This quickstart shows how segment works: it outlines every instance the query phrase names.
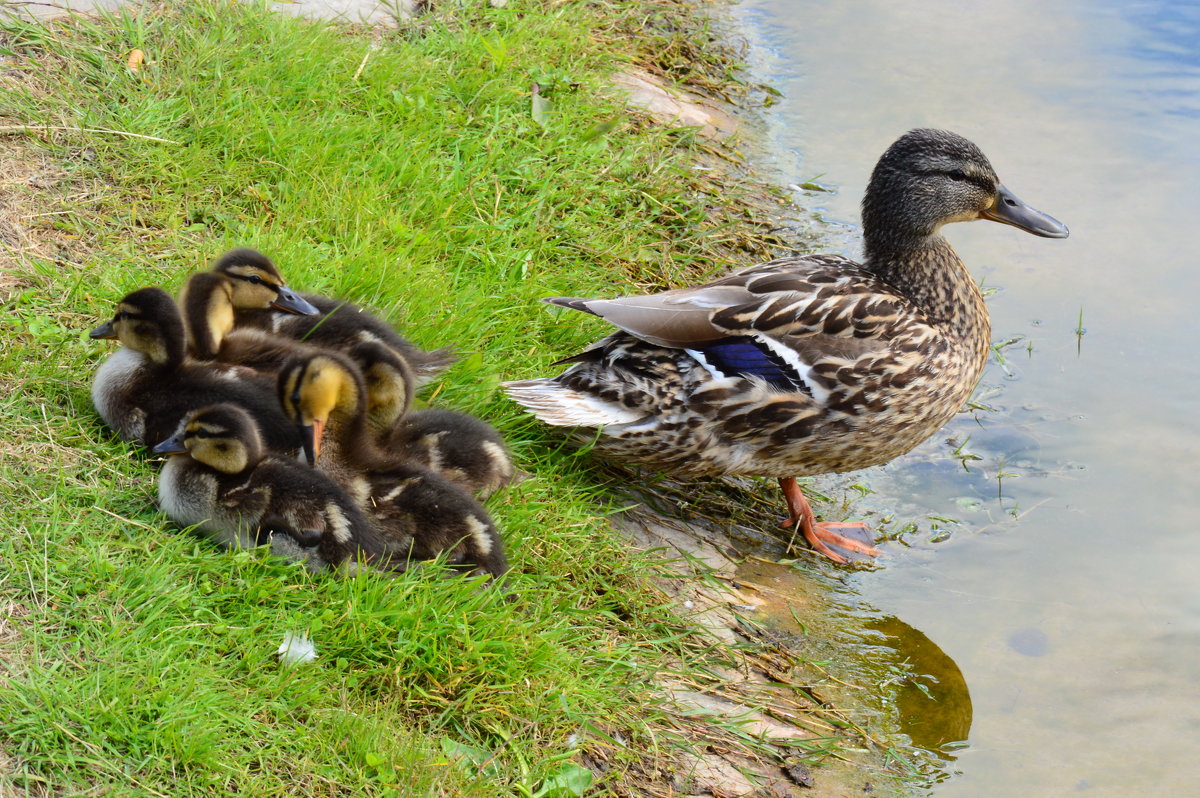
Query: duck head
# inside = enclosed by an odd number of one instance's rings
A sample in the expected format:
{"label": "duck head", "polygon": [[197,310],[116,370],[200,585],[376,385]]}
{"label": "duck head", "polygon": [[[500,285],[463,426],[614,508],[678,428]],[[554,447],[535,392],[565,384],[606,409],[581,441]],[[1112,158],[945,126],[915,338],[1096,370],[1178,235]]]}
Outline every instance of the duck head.
{"label": "duck head", "polygon": [[173,455],[186,455],[222,473],[238,474],[262,460],[264,450],[260,432],[252,417],[240,407],[225,403],[191,412],[185,418],[178,433],[153,447],[155,453]]}
{"label": "duck head", "polygon": [[360,370],[364,381],[368,422],[377,430],[390,428],[410,407],[415,389],[415,380],[412,369],[406,360],[390,347],[373,341],[356,344],[347,354]]}
{"label": "duck head", "polygon": [[317,315],[321,311],[287,287],[281,273],[269,258],[254,249],[237,249],[224,254],[212,267],[211,272],[226,278],[230,288],[230,300],[236,309],[272,308],[300,315]]}
{"label": "duck head", "polygon": [[921,247],[947,223],[985,219],[1012,225],[1038,236],[1050,238],[1067,238],[1068,228],[1052,217],[1027,205],[1001,183],[988,159],[974,143],[950,131],[917,129],[907,133],[891,145],[876,165],[863,200],[863,230],[867,259],[884,252],[894,252]]}
{"label": "duck head", "polygon": [[141,353],[157,365],[177,364],[182,362],[185,354],[185,336],[182,318],[174,300],[164,291],[158,288],[144,288],[127,295],[119,302],[114,317],[89,333],[91,339],[117,339],[125,346]]}
{"label": "duck head", "polygon": [[319,354],[293,357],[286,362],[279,373],[277,385],[280,404],[286,414],[301,430],[305,457],[310,464],[316,464],[327,425],[331,419],[340,424],[361,420],[364,406],[364,384],[356,366],[343,356],[330,352]]}

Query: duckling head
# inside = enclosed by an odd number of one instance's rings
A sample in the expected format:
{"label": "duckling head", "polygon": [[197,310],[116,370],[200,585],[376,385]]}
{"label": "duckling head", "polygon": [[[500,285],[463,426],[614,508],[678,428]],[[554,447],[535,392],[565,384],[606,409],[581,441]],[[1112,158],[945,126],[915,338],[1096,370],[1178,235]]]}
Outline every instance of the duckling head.
{"label": "duckling head", "polygon": [[317,315],[321,311],[287,287],[281,274],[272,261],[255,249],[236,249],[225,254],[212,266],[211,273],[225,278],[230,290],[229,299],[233,308],[244,309],[272,308],[300,315]]}
{"label": "duckling head", "polygon": [[118,303],[116,312],[113,318],[91,331],[90,337],[94,339],[117,339],[125,346],[143,354],[157,365],[176,364],[183,361],[185,350],[185,333],[181,314],[173,299],[164,291],[158,288],[144,288],[127,295]]}
{"label": "duckling head", "polygon": [[864,241],[868,260],[875,255],[920,247],[948,223],[984,218],[1012,225],[1038,236],[1053,238],[1066,238],[1069,230],[1062,223],[1022,202],[1001,183],[987,157],[974,143],[948,130],[916,129],[905,134],[890,146],[877,163],[864,196],[862,210]]}
{"label": "duckling head", "polygon": [[364,403],[364,390],[362,378],[354,364],[343,356],[330,352],[297,356],[288,360],[281,369],[277,383],[280,403],[286,415],[301,428],[305,456],[314,465],[320,452],[321,442],[331,418],[339,424],[361,417]]}
{"label": "duckling head", "polygon": [[185,454],[221,473],[238,474],[262,460],[264,450],[260,432],[252,417],[244,410],[236,405],[225,403],[194,411],[186,416],[178,433],[153,447],[155,453],[172,455]]}
{"label": "duckling head", "polygon": [[415,387],[415,379],[409,363],[393,349],[377,342],[370,341],[357,344],[348,353],[360,370],[363,378],[366,396],[366,411],[369,424],[378,429],[387,429],[411,407]]}

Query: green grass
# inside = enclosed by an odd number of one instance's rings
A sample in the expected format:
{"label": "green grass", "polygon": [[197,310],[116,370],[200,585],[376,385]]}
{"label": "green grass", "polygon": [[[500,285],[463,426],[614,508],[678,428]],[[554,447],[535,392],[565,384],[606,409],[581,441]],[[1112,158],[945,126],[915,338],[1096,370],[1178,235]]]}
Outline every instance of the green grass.
{"label": "green grass", "polygon": [[[657,130],[626,114],[603,90],[616,63],[612,43],[653,15],[684,13],[660,3],[617,6],[513,0],[503,10],[473,2],[392,32],[338,28],[270,14],[251,4],[201,2],[48,25],[2,22],[2,124],[103,129],[168,139],[172,144],[116,134],[32,130],[20,144],[60,177],[49,191],[21,193],[36,247],[7,246],[0,356],[0,482],[6,518],[0,544],[0,600],[11,607],[0,633],[0,787],[45,794],[283,795],[288,794],[578,794],[578,752],[607,761],[604,790],[631,791],[634,765],[680,742],[661,721],[654,683],[661,671],[715,656],[709,643],[676,617],[650,579],[660,570],[652,556],[632,552],[601,517],[608,504],[600,472],[501,397],[499,380],[551,373],[551,361],[576,351],[603,331],[597,322],[547,311],[538,297],[663,287],[726,267],[719,256],[737,235],[737,207],[725,217],[707,180],[688,168],[697,154],[689,134]],[[172,527],[154,508],[155,463],[104,432],[87,398],[91,374],[110,350],[85,336],[126,292],[151,283],[175,292],[187,275],[233,246],[256,246],[276,260],[293,286],[368,304],[424,346],[456,345],[463,359],[428,395],[438,404],[481,414],[502,429],[528,479],[490,500],[515,570],[507,585],[518,599],[431,570],[399,579],[315,577],[248,552],[226,553]],[[317,662],[285,669],[274,654],[288,631],[306,631],[318,646]],[[534,115],[530,88],[536,80],[551,105]],[[656,48],[627,40],[624,57],[637,61]],[[125,65],[134,47],[146,54],[138,72]]]}

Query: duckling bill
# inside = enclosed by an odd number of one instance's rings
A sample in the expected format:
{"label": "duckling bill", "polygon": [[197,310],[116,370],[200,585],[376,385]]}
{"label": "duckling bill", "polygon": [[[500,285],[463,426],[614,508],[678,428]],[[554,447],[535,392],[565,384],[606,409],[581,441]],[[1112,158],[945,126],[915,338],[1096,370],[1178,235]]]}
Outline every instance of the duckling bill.
{"label": "duckling bill", "polygon": [[839,563],[851,552],[876,555],[875,547],[838,533],[847,525],[817,523],[795,477],[851,471],[888,462],[926,440],[962,408],[982,374],[991,342],[988,312],[975,282],[941,231],[948,223],[989,218],[1046,238],[1067,238],[1068,230],[1062,223],[1020,201],[1001,182],[979,147],[953,132],[921,129],[908,132],[891,145],[876,165],[862,203],[864,258],[860,264],[839,255],[793,256],[746,268],[707,284],[650,295],[614,299],[548,298],[550,304],[599,316],[617,329],[582,353],[560,362],[570,366],[556,377],[505,382],[509,396],[547,424],[572,427],[602,455],[685,477],[752,475],[778,478],[790,512],[786,524],[797,526],[816,551]]}

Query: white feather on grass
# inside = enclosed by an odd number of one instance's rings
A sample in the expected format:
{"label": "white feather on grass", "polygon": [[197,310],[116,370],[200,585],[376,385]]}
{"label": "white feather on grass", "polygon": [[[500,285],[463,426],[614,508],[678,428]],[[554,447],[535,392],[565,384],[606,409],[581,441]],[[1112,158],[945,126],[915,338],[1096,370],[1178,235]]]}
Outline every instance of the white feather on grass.
{"label": "white feather on grass", "polygon": [[281,663],[288,667],[301,663],[313,662],[318,656],[314,645],[309,639],[305,633],[298,633],[288,632],[285,636],[283,643],[277,648]]}

